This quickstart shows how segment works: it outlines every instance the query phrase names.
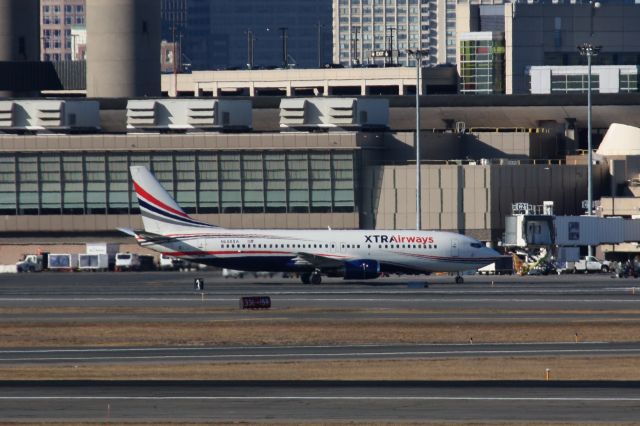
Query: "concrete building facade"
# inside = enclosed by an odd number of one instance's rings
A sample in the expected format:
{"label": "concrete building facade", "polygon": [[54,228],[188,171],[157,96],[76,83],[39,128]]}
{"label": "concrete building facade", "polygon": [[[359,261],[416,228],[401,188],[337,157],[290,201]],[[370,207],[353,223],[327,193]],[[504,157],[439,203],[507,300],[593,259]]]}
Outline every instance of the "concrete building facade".
{"label": "concrete building facade", "polygon": [[[162,75],[162,92],[170,96],[213,96],[230,95],[259,96],[263,95],[292,96],[368,95],[396,95],[415,94],[416,81],[415,68],[398,67],[396,68],[338,68],[279,70],[205,71],[195,71],[189,74],[171,75]],[[456,91],[457,79],[454,67],[424,68],[420,93],[450,93]]]}
{"label": "concrete building facade", "polygon": [[[39,0],[0,0],[0,62],[4,63],[31,62],[39,61],[40,55],[39,24]],[[9,90],[12,85],[10,84],[0,89],[0,98],[20,95],[19,91]],[[6,76],[8,81],[12,76]]]}
{"label": "concrete building facade", "polygon": [[39,8],[38,0],[2,0],[0,3],[0,61],[6,62],[11,61],[38,61],[40,52],[38,30]]}
{"label": "concrete building facade", "polygon": [[160,96],[160,0],[111,0],[107,2],[100,0],[87,0],[87,96],[114,98],[121,97]]}

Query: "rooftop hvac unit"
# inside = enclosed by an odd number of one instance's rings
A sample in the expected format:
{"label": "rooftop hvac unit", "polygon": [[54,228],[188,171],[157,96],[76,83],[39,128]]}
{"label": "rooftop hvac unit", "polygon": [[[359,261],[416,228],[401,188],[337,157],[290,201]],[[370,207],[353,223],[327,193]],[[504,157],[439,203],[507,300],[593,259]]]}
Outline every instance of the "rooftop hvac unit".
{"label": "rooftop hvac unit", "polygon": [[64,105],[64,101],[50,101],[41,103],[37,107],[37,117],[34,124],[39,127],[46,128],[50,128],[63,127]]}
{"label": "rooftop hvac unit", "polygon": [[280,106],[280,122],[281,126],[287,126],[306,125],[306,109],[307,101],[304,99],[282,99]]}
{"label": "rooftop hvac unit", "polygon": [[216,119],[218,102],[214,100],[191,100],[188,105],[187,118],[187,124],[194,127],[210,127],[219,124]]}
{"label": "rooftop hvac unit", "polygon": [[14,117],[13,118],[14,112],[14,101],[0,101],[0,128],[5,127],[13,127]]}
{"label": "rooftop hvac unit", "polygon": [[156,123],[156,101],[150,100],[130,100],[127,105],[127,127],[155,127]]}
{"label": "rooftop hvac unit", "polygon": [[351,124],[355,124],[355,117],[356,99],[331,99],[329,105],[329,113],[328,122],[331,124],[340,125]]}
{"label": "rooftop hvac unit", "polygon": [[0,101],[0,128],[4,133],[31,131],[79,132],[84,131],[95,131],[100,128],[99,103],[95,101],[79,100],[22,100]]}
{"label": "rooftop hvac unit", "polygon": [[316,130],[321,129],[380,129],[388,127],[388,118],[389,104],[387,99],[374,99],[352,98],[315,97],[304,99],[282,99],[280,105],[280,128]]}
{"label": "rooftop hvac unit", "polygon": [[177,131],[181,132],[221,130],[226,131],[251,129],[252,123],[252,102],[244,100],[207,99],[164,99],[155,101],[143,100],[129,100],[127,116],[127,127],[129,131],[143,131],[148,130],[156,132]]}

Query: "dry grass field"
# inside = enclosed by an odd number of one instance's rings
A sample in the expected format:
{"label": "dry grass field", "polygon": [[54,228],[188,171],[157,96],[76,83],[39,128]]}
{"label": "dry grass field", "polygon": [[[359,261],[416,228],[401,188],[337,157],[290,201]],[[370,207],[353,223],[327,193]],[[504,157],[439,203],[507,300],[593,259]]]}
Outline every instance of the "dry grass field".
{"label": "dry grass field", "polygon": [[471,339],[476,343],[575,342],[576,333],[580,342],[608,341],[617,342],[640,341],[640,321],[619,319],[608,320],[546,321],[494,321],[480,320],[472,321],[403,319],[338,321],[330,320],[303,320],[294,322],[276,318],[248,317],[242,320],[216,321],[121,322],[63,321],[21,322],[4,322],[0,328],[0,348],[29,347],[125,346],[178,345],[313,345],[346,344],[423,343],[466,343]]}

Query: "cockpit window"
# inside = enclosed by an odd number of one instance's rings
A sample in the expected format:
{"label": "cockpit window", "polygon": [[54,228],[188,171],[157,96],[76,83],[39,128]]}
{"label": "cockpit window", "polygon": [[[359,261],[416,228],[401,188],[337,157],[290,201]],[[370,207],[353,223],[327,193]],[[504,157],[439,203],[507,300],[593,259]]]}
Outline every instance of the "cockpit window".
{"label": "cockpit window", "polygon": [[481,248],[482,246],[482,244],[480,243],[470,243],[471,247],[476,248]]}

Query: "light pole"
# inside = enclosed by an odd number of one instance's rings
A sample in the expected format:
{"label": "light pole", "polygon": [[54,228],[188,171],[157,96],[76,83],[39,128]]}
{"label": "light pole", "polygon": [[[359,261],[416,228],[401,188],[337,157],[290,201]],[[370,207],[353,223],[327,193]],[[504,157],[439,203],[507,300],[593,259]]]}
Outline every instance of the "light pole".
{"label": "light pole", "polygon": [[[593,181],[592,138],[592,102],[591,97],[592,93],[592,57],[597,56],[602,46],[597,46],[589,42],[578,45],[578,50],[582,56],[586,56],[588,68],[587,103],[588,108],[587,115],[587,122],[588,132],[587,137],[588,163],[587,172],[588,186],[587,209],[587,216],[593,216]],[[590,39],[593,35],[593,20],[595,9],[600,8],[600,3],[596,1],[592,0],[589,2],[590,8]],[[590,244],[588,247],[588,255],[593,257],[593,248]]]}
{"label": "light pole", "polygon": [[255,36],[252,30],[248,29],[246,33],[247,37],[247,68],[250,70],[254,68],[254,54],[255,40]]}
{"label": "light pole", "polygon": [[288,28],[286,27],[280,27],[279,30],[281,32],[282,44],[282,52],[283,68],[287,69],[289,64],[288,61]]}
{"label": "light pole", "polygon": [[322,23],[318,22],[317,27],[317,40],[318,68],[322,68],[323,56],[323,32],[324,26]]}
{"label": "light pole", "polygon": [[420,97],[422,57],[428,54],[428,50],[412,49],[407,50],[408,55],[415,57],[416,61],[416,129],[415,133],[416,165],[416,229],[421,230],[421,167],[420,144]]}

